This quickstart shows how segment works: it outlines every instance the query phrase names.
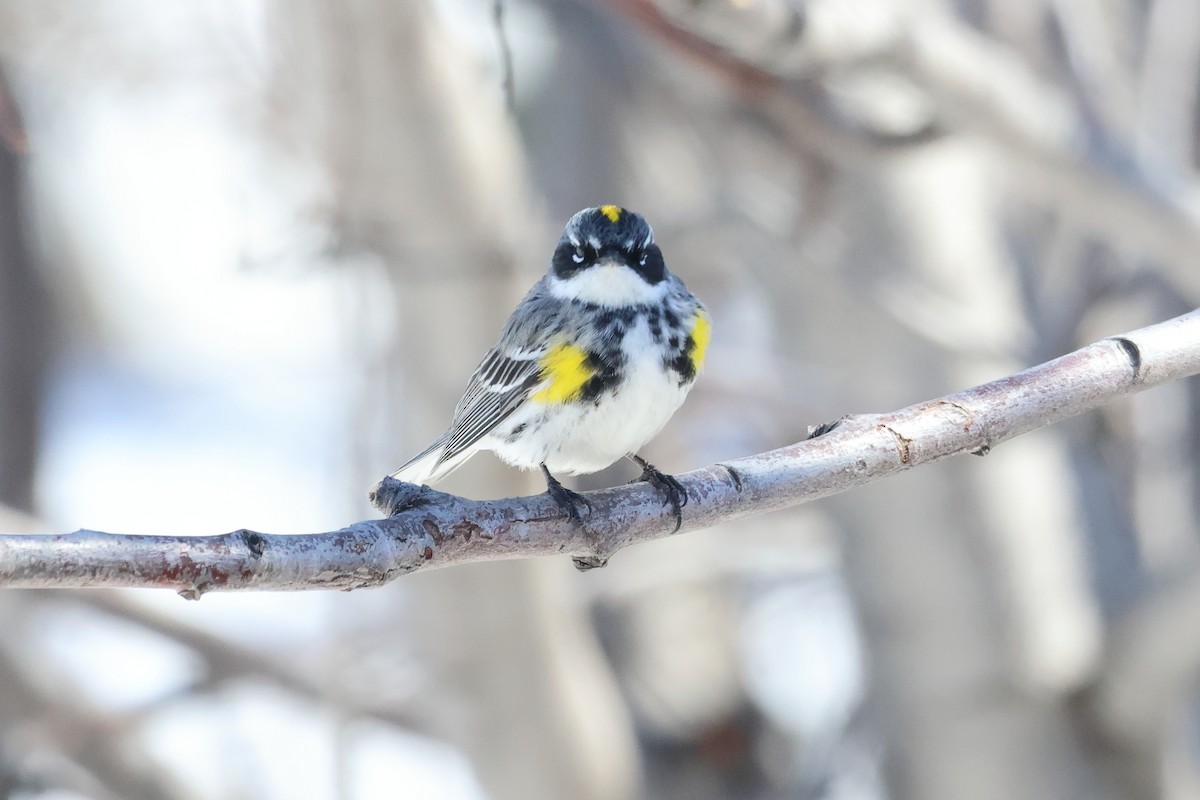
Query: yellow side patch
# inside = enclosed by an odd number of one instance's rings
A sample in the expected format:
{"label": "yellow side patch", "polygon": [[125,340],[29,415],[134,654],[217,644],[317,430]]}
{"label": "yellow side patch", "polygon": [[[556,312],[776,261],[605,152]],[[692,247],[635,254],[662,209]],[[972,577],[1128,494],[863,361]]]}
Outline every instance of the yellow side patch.
{"label": "yellow side patch", "polygon": [[693,367],[697,373],[702,369],[705,359],[711,335],[711,320],[705,311],[699,310],[695,316],[690,334],[694,344],[691,354],[691,359]]}
{"label": "yellow side patch", "polygon": [[583,349],[567,344],[558,344],[550,349],[540,360],[541,376],[546,385],[530,397],[531,401],[549,405],[569,402],[579,397],[585,383],[593,376],[593,371],[586,366],[587,354]]}
{"label": "yellow side patch", "polygon": [[615,205],[603,205],[598,209],[601,214],[608,218],[611,223],[618,223],[624,210]]}

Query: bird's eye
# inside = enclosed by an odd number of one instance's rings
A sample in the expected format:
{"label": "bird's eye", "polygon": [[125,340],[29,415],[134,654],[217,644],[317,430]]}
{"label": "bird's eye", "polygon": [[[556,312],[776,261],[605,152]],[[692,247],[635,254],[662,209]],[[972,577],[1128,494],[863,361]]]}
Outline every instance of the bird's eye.
{"label": "bird's eye", "polygon": [[572,259],[575,263],[580,264],[584,262],[585,258],[583,251],[580,249],[576,249],[572,257]]}
{"label": "bird's eye", "polygon": [[644,253],[639,257],[639,265],[644,267],[647,263],[648,259],[648,255]]}

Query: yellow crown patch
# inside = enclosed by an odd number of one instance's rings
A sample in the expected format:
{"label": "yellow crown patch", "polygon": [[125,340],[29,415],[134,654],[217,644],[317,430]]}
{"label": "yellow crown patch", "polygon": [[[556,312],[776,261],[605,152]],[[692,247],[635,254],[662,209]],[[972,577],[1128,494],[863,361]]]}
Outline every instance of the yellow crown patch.
{"label": "yellow crown patch", "polygon": [[611,223],[618,223],[624,210],[615,205],[604,205],[598,208],[600,213],[606,217]]}

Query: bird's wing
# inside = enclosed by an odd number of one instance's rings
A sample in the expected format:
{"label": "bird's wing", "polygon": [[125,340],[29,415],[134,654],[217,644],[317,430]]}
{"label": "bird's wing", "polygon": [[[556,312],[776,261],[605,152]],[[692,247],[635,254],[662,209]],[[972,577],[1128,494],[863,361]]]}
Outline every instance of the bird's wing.
{"label": "bird's wing", "polygon": [[524,403],[542,380],[541,358],[546,348],[532,348],[505,352],[494,349],[489,351],[471,378],[467,388],[455,409],[454,419],[446,436],[445,449],[438,459],[439,463],[447,461],[470,448]]}
{"label": "bird's wing", "polygon": [[555,343],[572,338],[564,315],[565,303],[546,292],[544,277],[527,295],[510,318],[496,345],[487,353],[469,380],[468,385],[456,407],[453,420],[448,430],[436,441],[393,474],[398,479],[413,482],[434,482],[446,476],[469,458],[473,447],[544,386],[554,382],[555,363],[546,363],[547,354],[553,354]]}
{"label": "bird's wing", "polygon": [[472,454],[471,448],[528,399],[532,391],[542,382],[540,361],[543,350],[532,349],[501,352],[498,346],[489,351],[471,378],[467,388],[457,406],[451,427],[427,448],[412,458],[391,475],[401,480],[416,483],[438,482],[463,464]]}

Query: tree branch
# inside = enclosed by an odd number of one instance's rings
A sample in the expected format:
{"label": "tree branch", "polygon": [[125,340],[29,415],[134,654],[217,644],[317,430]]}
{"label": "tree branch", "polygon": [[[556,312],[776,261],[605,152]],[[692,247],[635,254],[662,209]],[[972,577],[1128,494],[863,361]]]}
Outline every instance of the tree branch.
{"label": "tree branch", "polygon": [[[463,563],[561,554],[600,564],[624,546],[671,535],[676,521],[656,490],[643,482],[587,494],[593,508],[581,526],[571,524],[546,495],[479,502],[430,490],[414,493],[417,504],[385,519],[360,522],[337,531],[303,535],[270,535],[243,529],[219,536],[130,536],[82,530],[66,535],[0,535],[0,587],[90,587],[109,586],[173,588],[192,600],[211,590],[292,590],[326,588],[347,590],[383,584],[402,574]],[[711,466],[678,476],[692,499],[684,509],[681,531],[690,531],[815,500],[927,462],[962,453],[982,454],[1011,437],[1076,415],[1151,386],[1200,373],[1200,310],[1120,336],[1109,338],[1020,373],[892,413],[853,415],[828,434],[783,448]]]}

